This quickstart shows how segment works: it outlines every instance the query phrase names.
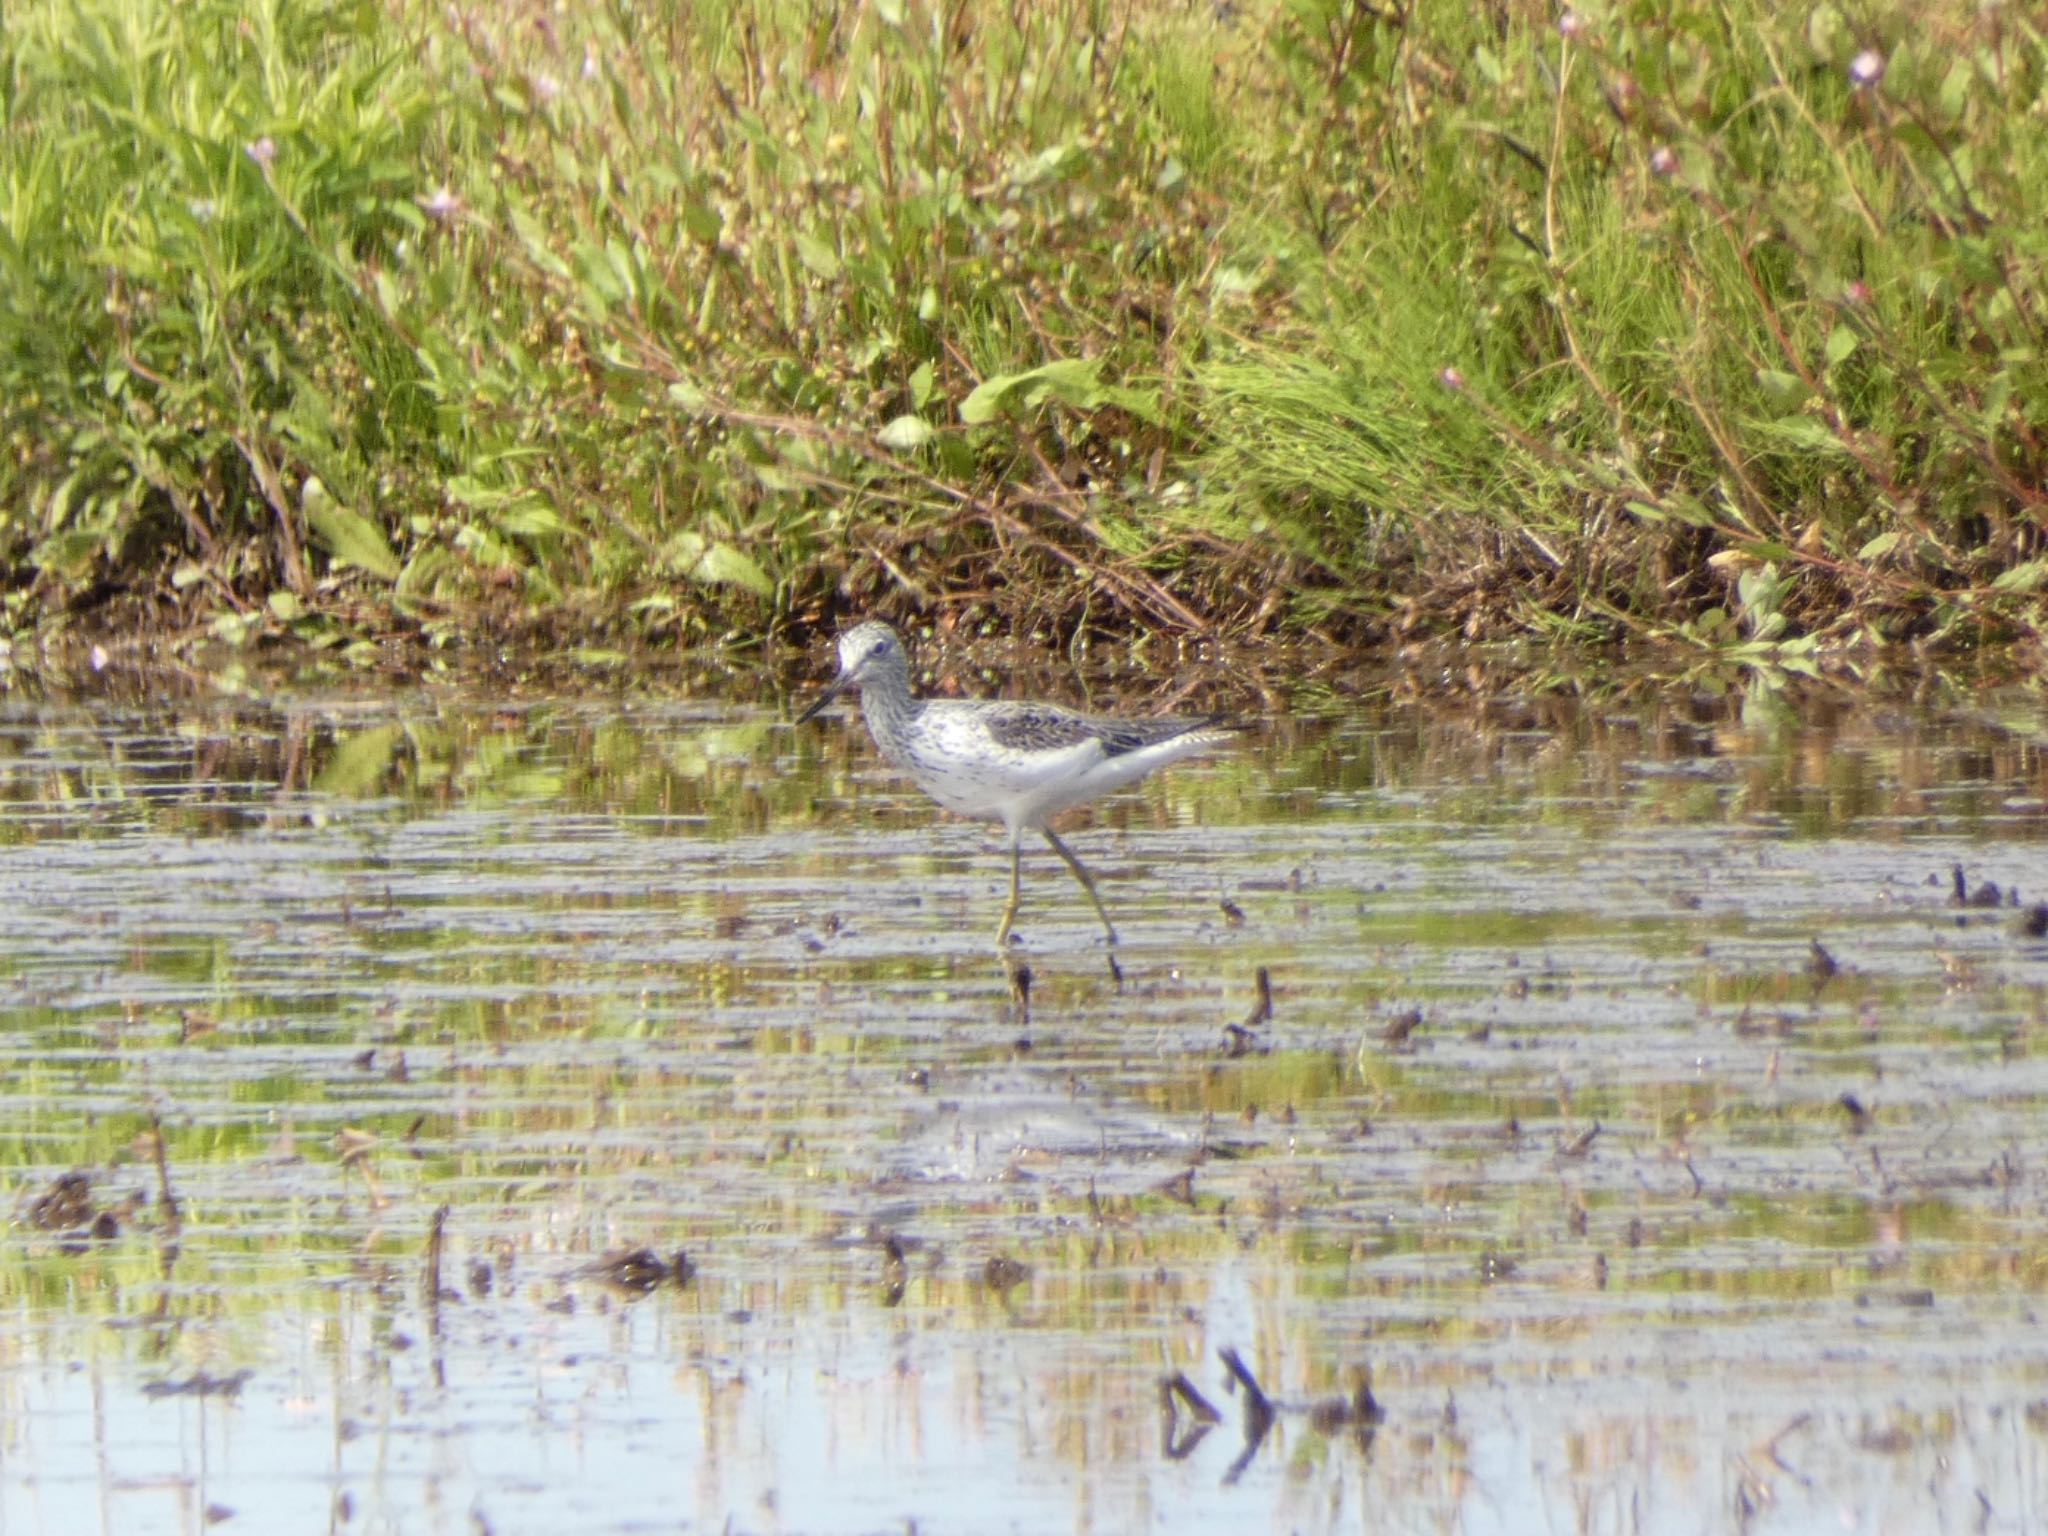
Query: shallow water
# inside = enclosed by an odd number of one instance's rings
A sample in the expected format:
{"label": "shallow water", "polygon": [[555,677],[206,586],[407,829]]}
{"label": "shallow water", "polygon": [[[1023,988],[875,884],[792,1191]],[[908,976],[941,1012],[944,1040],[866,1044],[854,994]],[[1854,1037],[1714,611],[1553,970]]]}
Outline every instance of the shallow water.
{"label": "shallow water", "polygon": [[[1123,936],[1116,982],[1089,906],[1050,854],[1027,855],[1020,986],[990,945],[1008,871],[987,829],[941,818],[884,770],[847,717],[795,731],[738,685],[624,700],[442,691],[0,705],[0,1157],[14,1209],[0,1269],[0,1530],[527,1531],[2028,1530],[2047,1501],[2048,945],[2019,931],[2020,910],[1955,906],[1951,871],[2048,899],[2048,755],[2031,695],[1954,706],[1662,695],[1643,703],[1296,698],[1231,753],[1177,768],[1073,822]],[[641,1248],[692,1267],[638,1294],[605,1261]],[[1275,1407],[1264,1438],[1220,1356],[1233,1349]],[[1161,1390],[1177,1372],[1222,1418],[1205,1434]],[[1383,1421],[1344,1419],[1366,1372]],[[91,1176],[82,1204],[49,1198],[71,1170]],[[1223,677],[1198,702],[1244,707]],[[428,1237],[444,1207],[437,1286]]]}

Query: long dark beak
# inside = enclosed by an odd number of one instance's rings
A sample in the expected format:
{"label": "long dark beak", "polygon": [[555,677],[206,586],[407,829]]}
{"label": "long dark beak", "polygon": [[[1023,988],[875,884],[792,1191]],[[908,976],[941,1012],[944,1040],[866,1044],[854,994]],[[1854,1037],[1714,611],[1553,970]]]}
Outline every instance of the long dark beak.
{"label": "long dark beak", "polygon": [[804,724],[820,713],[824,707],[845,690],[848,685],[849,679],[842,675],[826,687],[796,718],[794,723],[798,725]]}

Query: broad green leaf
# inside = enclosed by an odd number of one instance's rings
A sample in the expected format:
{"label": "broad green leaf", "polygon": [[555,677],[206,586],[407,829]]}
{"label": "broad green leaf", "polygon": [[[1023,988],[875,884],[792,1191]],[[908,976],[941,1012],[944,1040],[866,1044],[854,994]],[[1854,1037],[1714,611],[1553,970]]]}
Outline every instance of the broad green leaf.
{"label": "broad green leaf", "polygon": [[738,586],[759,597],[766,598],[772,596],[773,584],[758,564],[741,551],[728,544],[711,543],[688,573],[691,579],[704,584],[726,584]]}
{"label": "broad green leaf", "polygon": [[1766,540],[1755,540],[1742,542],[1737,546],[1744,554],[1770,562],[1784,562],[1793,558],[1794,551],[1782,542]]}
{"label": "broad green leaf", "polygon": [[1781,370],[1761,368],[1755,372],[1756,380],[1773,403],[1787,410],[1796,410],[1806,400],[1807,392],[1805,384],[1796,375]]}
{"label": "broad green leaf", "polygon": [[568,277],[568,268],[554,252],[551,235],[547,227],[522,205],[514,203],[508,209],[510,221],[528,255],[541,270],[558,279]]}
{"label": "broad green leaf", "polygon": [[895,452],[910,452],[922,447],[931,440],[935,432],[928,422],[913,414],[905,414],[895,417],[877,432],[877,440],[885,447]]}
{"label": "broad green leaf", "polygon": [[681,209],[681,218],[686,231],[694,238],[707,245],[715,245],[723,233],[724,222],[717,210],[705,204],[691,200],[683,203]]}
{"label": "broad green leaf", "polygon": [[686,413],[699,416],[712,414],[712,400],[701,387],[686,379],[679,379],[668,386],[669,397]]}
{"label": "broad green leaf", "polygon": [[2028,593],[2039,589],[2048,579],[2048,560],[2037,559],[2025,562],[2002,573],[1991,584],[1994,590],[2017,593]]}
{"label": "broad green leaf", "polygon": [[315,537],[332,556],[385,582],[395,581],[402,567],[380,528],[369,519],[334,501],[317,480],[308,480],[302,500],[306,520]]}
{"label": "broad green leaf", "polygon": [[1854,353],[1859,343],[1856,333],[1845,325],[1837,325],[1832,329],[1826,344],[1826,359],[1830,367],[1836,366]]}
{"label": "broad green leaf", "polygon": [[804,266],[816,276],[828,282],[838,279],[842,268],[840,258],[833,248],[815,237],[801,232],[794,237],[797,253]]}
{"label": "broad green leaf", "polygon": [[514,536],[525,538],[546,537],[561,533],[565,527],[564,521],[552,505],[529,495],[506,509],[497,519],[501,531]]}
{"label": "broad green leaf", "polygon": [[1987,384],[1980,402],[1979,416],[1984,428],[1996,432],[2003,424],[2012,393],[2012,376],[2008,370],[2001,369]]}
{"label": "broad green leaf", "polygon": [[1822,422],[1803,415],[1789,415],[1778,419],[1751,423],[1751,430],[1777,446],[1845,456],[1848,451],[1838,435]]}
{"label": "broad green leaf", "polygon": [[1100,380],[1101,360],[1081,358],[1056,360],[1022,372],[990,376],[972,391],[959,407],[960,420],[969,425],[985,424],[1009,409],[1030,410],[1050,400],[1083,412],[1113,405],[1147,421],[1158,420],[1158,397],[1147,392],[1103,385]]}

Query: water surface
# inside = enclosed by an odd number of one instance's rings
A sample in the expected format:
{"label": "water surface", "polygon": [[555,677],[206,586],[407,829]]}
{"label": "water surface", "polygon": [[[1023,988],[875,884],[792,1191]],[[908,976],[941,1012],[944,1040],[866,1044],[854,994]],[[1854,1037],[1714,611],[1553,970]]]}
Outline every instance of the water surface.
{"label": "water surface", "polygon": [[[881,766],[849,716],[792,731],[784,706],[710,679],[627,695],[287,688],[250,699],[8,701],[0,710],[0,1156],[14,1208],[0,1269],[0,1529],[642,1531],[2027,1530],[2048,1486],[2048,1256],[2048,943],[2024,934],[2024,903],[2048,897],[2048,760],[2031,696],[1959,704],[1663,694],[1600,704],[1306,689],[1278,702],[1217,671],[1191,700],[1262,714],[1241,749],[1169,773],[1075,818],[1068,841],[1095,870],[1123,938],[1114,979],[1092,910],[1050,854],[1028,855],[1019,945],[1006,965],[990,943],[1008,872],[990,829],[942,818]],[[1269,1432],[1229,1373],[1228,1349],[1273,1404]],[[1080,698],[1081,682],[1048,668],[1027,685]],[[1111,677],[1092,703],[1145,691]]]}

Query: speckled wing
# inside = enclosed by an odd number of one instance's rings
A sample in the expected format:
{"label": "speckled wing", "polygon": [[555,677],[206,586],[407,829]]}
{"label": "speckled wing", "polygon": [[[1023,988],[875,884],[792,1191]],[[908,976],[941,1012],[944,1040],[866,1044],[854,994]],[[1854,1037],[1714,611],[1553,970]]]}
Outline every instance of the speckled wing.
{"label": "speckled wing", "polygon": [[983,721],[990,737],[1000,747],[1026,753],[1059,751],[1098,741],[1106,757],[1114,757],[1223,723],[1218,716],[1188,717],[1122,718],[1085,715],[1048,705],[1020,702],[984,706]]}

